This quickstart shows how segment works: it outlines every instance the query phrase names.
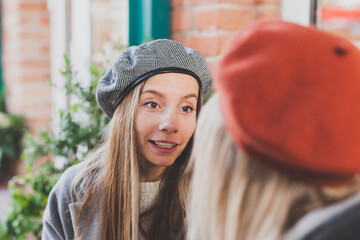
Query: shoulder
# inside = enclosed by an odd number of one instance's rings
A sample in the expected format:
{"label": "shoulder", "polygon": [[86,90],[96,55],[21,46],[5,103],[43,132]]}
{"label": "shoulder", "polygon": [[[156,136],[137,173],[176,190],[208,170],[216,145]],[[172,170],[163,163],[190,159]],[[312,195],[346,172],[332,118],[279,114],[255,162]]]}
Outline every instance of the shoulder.
{"label": "shoulder", "polygon": [[85,167],[85,164],[86,163],[82,162],[77,164],[66,169],[59,179],[58,181],[53,188],[50,194],[50,198],[53,195],[57,195],[66,200],[70,201],[70,190],[72,182],[75,176]]}
{"label": "shoulder", "polygon": [[359,193],[341,202],[319,209],[313,211],[304,216],[291,230],[284,235],[284,240],[305,240],[316,239],[320,240],[341,239],[356,240],[360,239],[360,229],[357,227],[360,221],[360,193]]}
{"label": "shoulder", "polygon": [[77,164],[70,167],[64,171],[64,172],[59,179],[57,183],[54,187],[55,189],[64,187],[66,188],[70,188],[72,182],[75,176],[86,167],[86,162],[81,162]]}
{"label": "shoulder", "polygon": [[71,239],[73,236],[73,224],[71,216],[71,209],[68,208],[71,206],[71,197],[70,190],[72,182],[77,173],[82,170],[85,166],[84,161],[71,167],[66,170],[61,176],[51,191],[48,200],[46,208],[43,215],[43,239]]}
{"label": "shoulder", "polygon": [[[77,173],[79,173],[85,166],[85,164],[86,163],[82,162],[77,164],[66,169],[57,182],[51,191],[49,197],[48,201],[48,205],[51,204],[63,205],[67,205],[71,202],[70,191],[71,185],[73,180]],[[56,206],[59,207],[61,206]]]}

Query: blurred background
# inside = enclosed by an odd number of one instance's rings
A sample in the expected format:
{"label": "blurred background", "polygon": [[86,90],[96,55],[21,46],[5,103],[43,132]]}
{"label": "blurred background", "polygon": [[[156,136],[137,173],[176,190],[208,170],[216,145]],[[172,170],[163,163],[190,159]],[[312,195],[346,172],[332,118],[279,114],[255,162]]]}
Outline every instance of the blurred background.
{"label": "blurred background", "polygon": [[228,40],[234,32],[255,21],[269,19],[281,19],[305,25],[314,24],[318,27],[345,37],[357,44],[360,39],[360,0],[1,0],[1,23],[0,110],[0,239],[38,239],[41,232],[41,214],[46,203],[48,194],[62,172],[70,165],[82,160],[98,141],[101,131],[108,121],[97,108],[94,96],[95,83],[111,65],[121,50],[130,45],[137,45],[150,40],[162,38],[171,38],[189,47],[199,50],[205,55],[212,72],[216,73],[216,63]]}

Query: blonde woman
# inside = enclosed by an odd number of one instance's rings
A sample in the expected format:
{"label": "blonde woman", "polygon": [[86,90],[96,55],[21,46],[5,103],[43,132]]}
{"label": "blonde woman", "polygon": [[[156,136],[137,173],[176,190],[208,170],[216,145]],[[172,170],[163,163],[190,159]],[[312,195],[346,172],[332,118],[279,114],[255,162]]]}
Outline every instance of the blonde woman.
{"label": "blonde woman", "polygon": [[220,61],[218,75],[215,79],[216,93],[204,107],[199,117],[191,160],[192,180],[189,197],[188,214],[188,239],[205,240],[276,240],[284,238],[288,240],[301,239],[359,239],[360,183],[357,175],[360,171],[360,132],[359,128],[360,112],[358,105],[360,101],[360,51],[348,41],[319,30],[280,21],[259,22],[246,28],[236,34]]}
{"label": "blonde woman", "polygon": [[114,65],[99,82],[97,88],[97,101],[99,106],[111,119],[104,142],[86,161],[68,169],[63,175],[52,191],[44,215],[43,239],[134,239],[182,239],[184,234],[183,228],[185,212],[180,203],[179,196],[180,192],[179,181],[187,164],[192,146],[192,138],[203,96],[210,90],[212,78],[202,54],[192,49],[184,47],[175,41],[163,39],[128,48],[124,51]]}

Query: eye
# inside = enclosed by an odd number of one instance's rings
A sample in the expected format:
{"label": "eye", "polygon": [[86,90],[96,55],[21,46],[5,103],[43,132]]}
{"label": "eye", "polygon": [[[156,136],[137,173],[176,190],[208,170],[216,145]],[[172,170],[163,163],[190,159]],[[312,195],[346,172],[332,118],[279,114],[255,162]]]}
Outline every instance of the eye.
{"label": "eye", "polygon": [[153,102],[149,102],[145,103],[145,106],[149,107],[150,109],[154,109],[159,108],[159,105],[157,103]]}
{"label": "eye", "polygon": [[184,106],[186,107],[182,107],[181,110],[184,112],[189,113],[193,111],[193,108],[189,106]]}

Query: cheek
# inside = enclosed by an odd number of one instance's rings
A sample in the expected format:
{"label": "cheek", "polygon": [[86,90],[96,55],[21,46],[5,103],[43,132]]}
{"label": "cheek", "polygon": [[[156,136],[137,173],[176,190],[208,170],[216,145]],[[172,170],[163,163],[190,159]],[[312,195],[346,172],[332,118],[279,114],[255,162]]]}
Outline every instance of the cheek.
{"label": "cheek", "polygon": [[195,130],[196,124],[196,117],[195,117],[191,119],[189,119],[189,121],[184,122],[183,126],[183,130],[185,137],[189,140],[193,134]]}
{"label": "cheek", "polygon": [[149,114],[144,113],[140,111],[138,111],[135,117],[135,126],[137,138],[139,142],[142,142],[146,136],[152,132],[155,128],[156,126],[156,119]]}

